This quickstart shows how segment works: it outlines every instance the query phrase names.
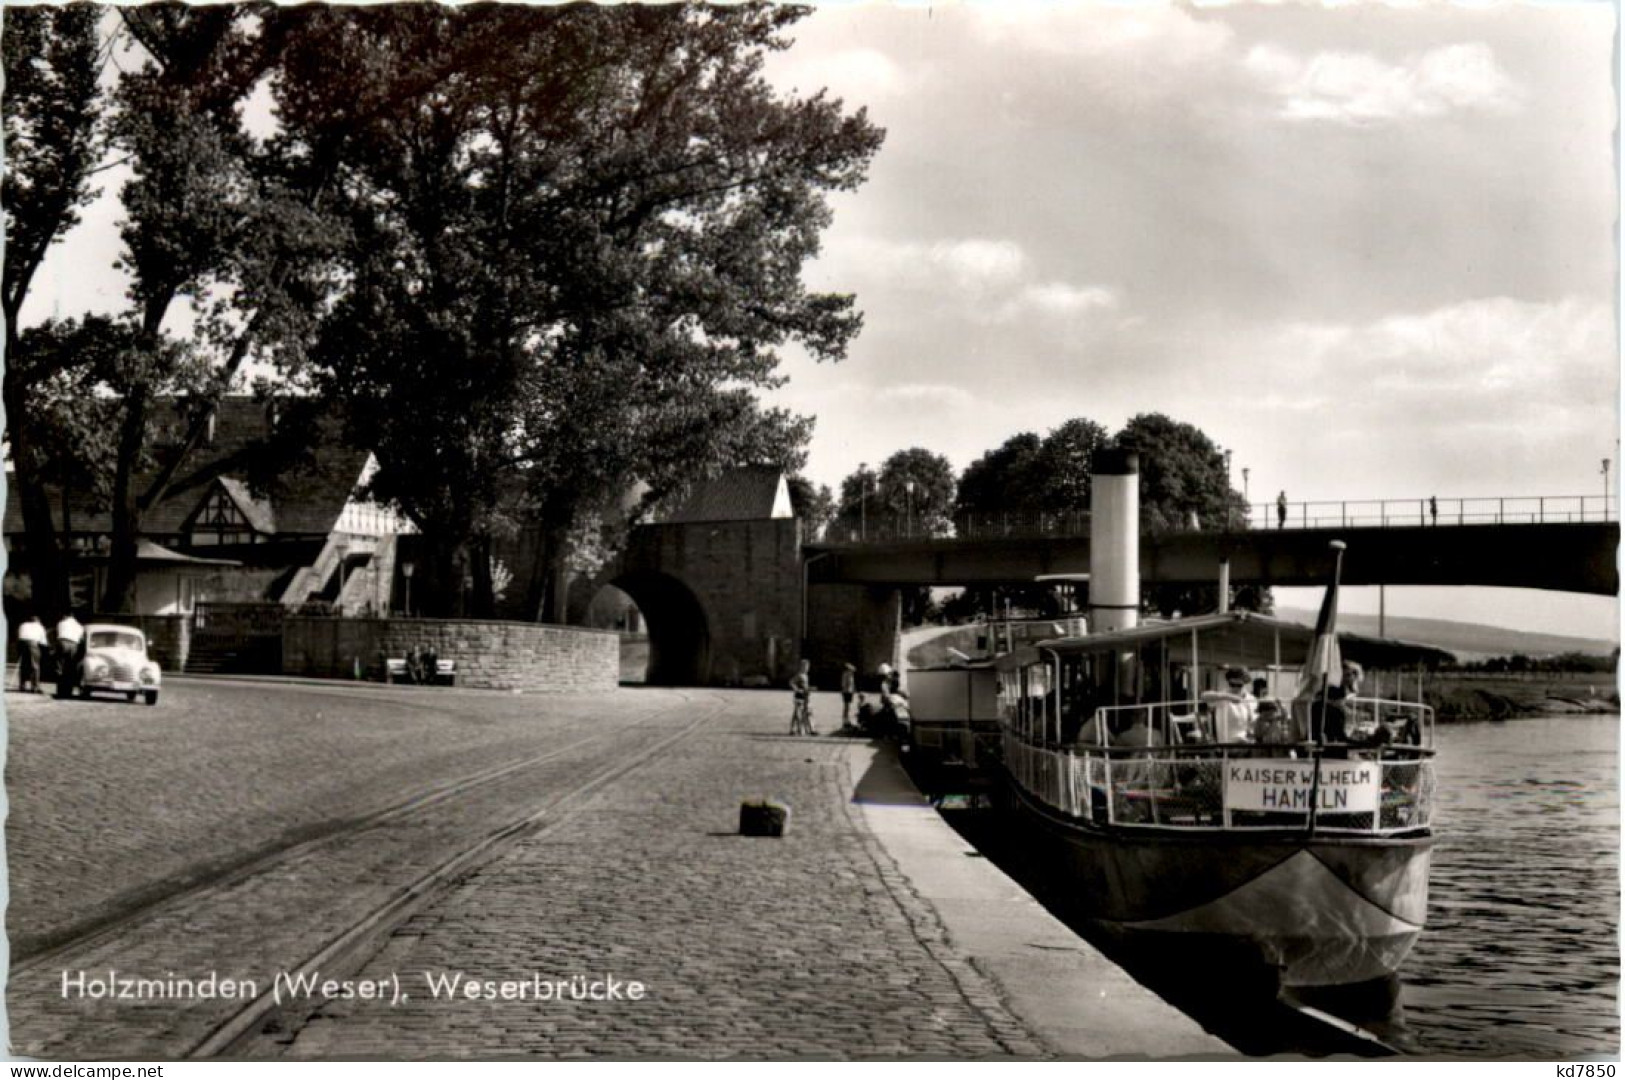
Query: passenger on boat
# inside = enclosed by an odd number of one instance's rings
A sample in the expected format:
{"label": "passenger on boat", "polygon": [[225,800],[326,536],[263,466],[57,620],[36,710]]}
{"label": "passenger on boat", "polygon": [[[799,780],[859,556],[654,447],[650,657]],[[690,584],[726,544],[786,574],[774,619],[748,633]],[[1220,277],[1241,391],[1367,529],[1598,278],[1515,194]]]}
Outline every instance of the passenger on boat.
{"label": "passenger on boat", "polygon": [[1267,699],[1259,702],[1253,733],[1253,741],[1260,745],[1287,745],[1294,742],[1291,718],[1276,701]]}
{"label": "passenger on boat", "polygon": [[1133,721],[1129,727],[1111,736],[1110,741],[1111,746],[1140,747],[1153,747],[1165,745],[1163,737],[1148,724],[1144,710],[1135,713]]}
{"label": "passenger on boat", "polygon": [[1247,689],[1248,672],[1233,666],[1226,671],[1227,691],[1210,691],[1203,694],[1203,700],[1211,704],[1216,741],[1223,743],[1246,742],[1253,724],[1256,703]]}
{"label": "passenger on boat", "polygon": [[1107,745],[1108,740],[1105,736],[1109,734],[1105,730],[1105,725],[1098,712],[1093,714],[1079,729],[1074,740],[1075,744],[1082,747],[1097,747]]}
{"label": "passenger on boat", "polygon": [[1345,660],[1342,669],[1342,685],[1328,687],[1323,694],[1316,696],[1311,711],[1312,720],[1311,737],[1322,743],[1337,744],[1349,742],[1348,725],[1349,718],[1347,701],[1357,696],[1364,669],[1355,661]]}

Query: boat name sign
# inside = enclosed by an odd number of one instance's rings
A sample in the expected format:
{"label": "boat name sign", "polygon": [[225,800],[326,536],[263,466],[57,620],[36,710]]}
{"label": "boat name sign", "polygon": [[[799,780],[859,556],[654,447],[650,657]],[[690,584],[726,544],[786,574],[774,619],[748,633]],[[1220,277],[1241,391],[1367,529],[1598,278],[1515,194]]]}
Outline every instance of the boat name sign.
{"label": "boat name sign", "polygon": [[1242,759],[1228,762],[1225,775],[1225,805],[1232,810],[1308,813],[1312,800],[1318,802],[1318,810],[1349,813],[1376,812],[1380,799],[1380,782],[1376,764],[1368,762],[1320,761],[1318,789],[1310,762],[1284,762],[1278,759]]}

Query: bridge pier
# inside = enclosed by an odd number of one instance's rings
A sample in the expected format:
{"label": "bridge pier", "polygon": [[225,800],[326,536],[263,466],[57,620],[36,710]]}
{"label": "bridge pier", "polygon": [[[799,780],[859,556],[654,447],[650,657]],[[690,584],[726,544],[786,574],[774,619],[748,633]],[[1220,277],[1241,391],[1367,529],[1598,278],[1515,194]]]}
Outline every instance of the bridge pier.
{"label": "bridge pier", "polygon": [[804,643],[805,657],[812,662],[812,675],[816,686],[838,688],[842,664],[850,662],[857,667],[860,689],[868,686],[881,663],[901,666],[900,640],[902,603],[900,590],[891,587],[837,584],[813,584],[807,591],[807,637]]}

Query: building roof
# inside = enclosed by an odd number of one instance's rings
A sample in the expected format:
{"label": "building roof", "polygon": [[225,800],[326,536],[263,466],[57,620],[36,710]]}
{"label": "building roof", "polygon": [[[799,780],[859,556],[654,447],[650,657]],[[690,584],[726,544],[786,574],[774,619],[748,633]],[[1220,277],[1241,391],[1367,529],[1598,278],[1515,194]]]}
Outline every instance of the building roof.
{"label": "building roof", "polygon": [[[217,409],[212,435],[191,452],[168,496],[143,514],[142,533],[150,536],[179,535],[202,501],[214,491],[216,478],[253,528],[269,535],[308,536],[330,534],[357,485],[370,454],[342,445],[330,425],[325,430],[331,434],[312,445],[306,462],[276,471],[263,492],[255,490],[247,478],[265,463],[263,443],[274,431],[276,405],[246,395],[225,397]],[[111,511],[87,494],[71,498],[71,523],[74,533],[110,533]],[[4,521],[5,535],[24,533],[20,504],[8,471]],[[156,443],[179,438],[186,428],[180,404],[176,402],[173,414],[156,419]],[[52,489],[51,506],[58,528],[62,528],[61,497]],[[141,491],[157,473],[148,470],[136,476],[135,490]],[[185,484],[186,477],[212,469],[217,473],[204,482]]]}
{"label": "building roof", "polygon": [[793,517],[788,488],[783,472],[773,466],[750,466],[728,470],[711,479],[699,482],[684,501],[672,512],[661,519],[666,523],[685,523],[760,520]]}

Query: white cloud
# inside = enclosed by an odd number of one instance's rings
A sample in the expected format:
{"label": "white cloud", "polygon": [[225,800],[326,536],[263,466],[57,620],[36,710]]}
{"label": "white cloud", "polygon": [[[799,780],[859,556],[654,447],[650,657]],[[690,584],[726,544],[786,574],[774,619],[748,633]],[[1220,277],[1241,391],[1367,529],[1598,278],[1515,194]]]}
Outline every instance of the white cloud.
{"label": "white cloud", "polygon": [[969,10],[973,29],[991,44],[1044,53],[1098,58],[1118,54],[1139,54],[1156,61],[1170,71],[1222,55],[1228,48],[1234,35],[1228,25],[1198,17],[1187,9],[1161,5],[1115,5],[1004,2],[973,5]]}
{"label": "white cloud", "polygon": [[923,260],[915,261],[950,274],[961,289],[972,290],[1004,287],[1020,279],[1027,267],[1027,258],[1021,246],[1009,240],[966,239],[932,244]]}
{"label": "white cloud", "polygon": [[945,384],[929,384],[911,383],[886,387],[878,391],[875,397],[882,403],[913,408],[925,408],[943,410],[972,408],[976,402],[975,396],[962,387]]}
{"label": "white cloud", "polygon": [[1089,314],[1094,311],[1115,309],[1120,301],[1114,290],[1100,286],[1076,286],[1062,281],[1048,281],[1028,285],[993,311],[994,321],[1010,321],[1031,315],[1065,318]]}
{"label": "white cloud", "polygon": [[1369,54],[1327,51],[1304,58],[1270,45],[1257,45],[1247,53],[1243,65],[1264,87],[1281,100],[1279,114],[1288,120],[1365,124],[1441,116],[1456,110],[1506,112],[1519,108],[1525,94],[1520,86],[1502,69],[1490,47],[1479,42],[1438,47],[1395,65]]}

